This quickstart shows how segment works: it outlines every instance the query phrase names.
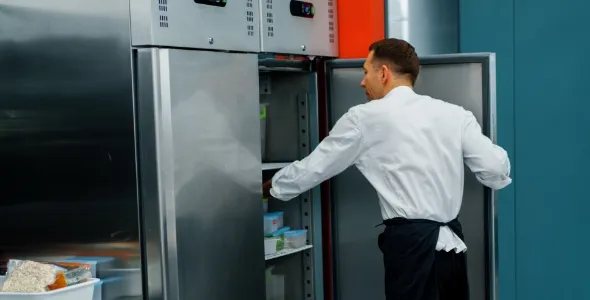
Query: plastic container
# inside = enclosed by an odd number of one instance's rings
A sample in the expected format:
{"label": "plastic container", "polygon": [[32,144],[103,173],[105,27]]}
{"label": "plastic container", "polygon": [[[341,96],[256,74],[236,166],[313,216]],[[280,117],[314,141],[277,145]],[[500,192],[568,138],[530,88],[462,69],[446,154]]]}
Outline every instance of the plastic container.
{"label": "plastic container", "polygon": [[264,234],[267,235],[272,233],[280,229],[281,227],[279,224],[279,217],[280,216],[275,213],[266,213],[264,216]]}
{"label": "plastic container", "polygon": [[102,284],[102,299],[108,300],[113,299],[119,299],[125,297],[125,296],[121,290],[122,278],[118,276],[106,278],[101,278]]}
{"label": "plastic container", "polygon": [[90,270],[93,278],[102,278],[104,274],[101,274],[102,271],[111,269],[115,268],[115,258],[111,257],[87,256],[80,256],[78,257],[73,257],[65,259],[59,260],[56,262],[68,262],[81,263],[90,265]]}
{"label": "plastic container", "polygon": [[287,226],[286,227],[282,227],[278,230],[269,234],[265,234],[265,237],[280,237],[282,240],[284,237],[284,233],[288,231],[291,231],[291,228]]}
{"label": "plastic container", "polygon": [[273,212],[278,216],[278,220],[279,228],[282,228],[284,225],[284,212],[280,211],[276,211],[278,212]]}
{"label": "plastic container", "polygon": [[92,278],[83,283],[78,284],[55,290],[47,292],[37,293],[10,293],[0,292],[0,300],[93,300],[93,297],[96,284],[100,279]]}
{"label": "plastic container", "polygon": [[288,231],[290,231],[291,227],[283,227],[278,230],[270,234],[266,235],[265,236],[265,255],[273,254],[279,251],[284,249],[284,233]]}
{"label": "plastic container", "polygon": [[306,229],[302,229],[300,230],[288,231],[284,233],[285,246],[286,248],[295,249],[300,248],[306,246],[307,242],[307,231]]}
{"label": "plastic container", "polygon": [[279,211],[275,212],[267,213],[264,214],[264,234],[267,235],[272,233],[278,230],[284,226],[283,217],[285,212]]}
{"label": "plastic container", "polygon": [[281,238],[277,237],[272,237],[274,238],[265,238],[264,241],[265,255],[268,255],[273,254],[283,249],[284,247],[284,242]]}
{"label": "plastic container", "polygon": [[102,300],[102,286],[103,282],[100,280],[96,282],[94,286],[93,300]]}
{"label": "plastic container", "polygon": [[261,143],[261,157],[262,161],[266,160],[265,152],[266,148],[266,135],[267,113],[267,108],[269,104],[267,103],[260,103],[260,121]]}
{"label": "plastic container", "polygon": [[110,278],[118,278],[117,284],[118,286],[119,297],[136,297],[142,295],[142,287],[141,268],[133,268],[131,269],[111,269],[104,272],[104,275]]}

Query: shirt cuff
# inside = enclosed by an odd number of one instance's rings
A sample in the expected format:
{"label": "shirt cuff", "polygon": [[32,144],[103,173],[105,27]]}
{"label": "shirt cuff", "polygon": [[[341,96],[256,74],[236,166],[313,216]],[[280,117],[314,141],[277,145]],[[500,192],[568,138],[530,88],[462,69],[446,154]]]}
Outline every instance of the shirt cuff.
{"label": "shirt cuff", "polygon": [[293,198],[284,197],[286,196],[281,195],[280,189],[276,187],[272,187],[270,190],[270,193],[273,198],[283,201],[288,201],[292,199]]}
{"label": "shirt cuff", "polygon": [[511,184],[512,180],[510,177],[506,176],[501,176],[503,177],[499,180],[489,181],[485,182],[487,186],[491,188],[491,189],[498,190],[502,189]]}

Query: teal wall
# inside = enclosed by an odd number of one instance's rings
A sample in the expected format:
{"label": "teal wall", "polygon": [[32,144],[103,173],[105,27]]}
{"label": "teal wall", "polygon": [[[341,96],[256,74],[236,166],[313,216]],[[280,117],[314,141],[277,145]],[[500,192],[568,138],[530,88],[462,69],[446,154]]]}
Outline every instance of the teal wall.
{"label": "teal wall", "polygon": [[587,188],[590,184],[590,176],[587,172],[590,168],[590,59],[590,1],[566,0],[560,2],[545,0],[460,0],[461,52],[493,51],[497,53],[497,99],[499,144],[508,150],[513,166],[513,186],[500,192],[498,205],[499,239],[499,268],[500,300],[583,300],[590,299],[590,195]]}

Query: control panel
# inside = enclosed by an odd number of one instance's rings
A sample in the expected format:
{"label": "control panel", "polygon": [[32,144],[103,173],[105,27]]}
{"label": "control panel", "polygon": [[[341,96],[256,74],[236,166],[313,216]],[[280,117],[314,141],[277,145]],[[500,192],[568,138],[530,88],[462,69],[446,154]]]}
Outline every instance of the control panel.
{"label": "control panel", "polygon": [[196,3],[201,4],[214,6],[221,7],[225,7],[227,3],[227,0],[194,0],[195,2]]}
{"label": "control panel", "polygon": [[294,0],[259,0],[260,14],[261,52],[271,53],[316,56],[338,57],[337,19],[337,9],[336,0],[308,0],[304,1]]}
{"label": "control panel", "polygon": [[259,0],[130,0],[132,41],[133,46],[140,47],[152,46],[235,51],[259,53],[260,49]]}
{"label": "control panel", "polygon": [[291,1],[290,4],[290,9],[291,15],[299,17],[312,18],[314,17],[315,13],[315,8],[312,3],[300,1]]}

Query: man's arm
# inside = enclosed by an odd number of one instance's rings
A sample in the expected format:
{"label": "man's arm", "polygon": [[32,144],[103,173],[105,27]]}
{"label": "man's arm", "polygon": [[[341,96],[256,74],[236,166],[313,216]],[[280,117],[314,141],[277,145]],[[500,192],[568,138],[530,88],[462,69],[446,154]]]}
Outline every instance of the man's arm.
{"label": "man's arm", "polygon": [[468,116],[465,124],[462,141],[464,162],[476,176],[479,182],[493,189],[502,189],[511,183],[510,172],[510,162],[506,151],[502,148],[492,143],[490,139],[482,133],[481,128],[473,114],[467,111]]}
{"label": "man's arm", "polygon": [[327,138],[324,139],[312,153],[301,161],[297,161],[284,168],[275,174],[272,181],[266,182],[263,187],[265,196],[270,196],[280,200],[287,201],[294,198],[324,181],[342,172],[356,161],[360,153],[362,136],[355,114],[349,111],[337,122]]}

